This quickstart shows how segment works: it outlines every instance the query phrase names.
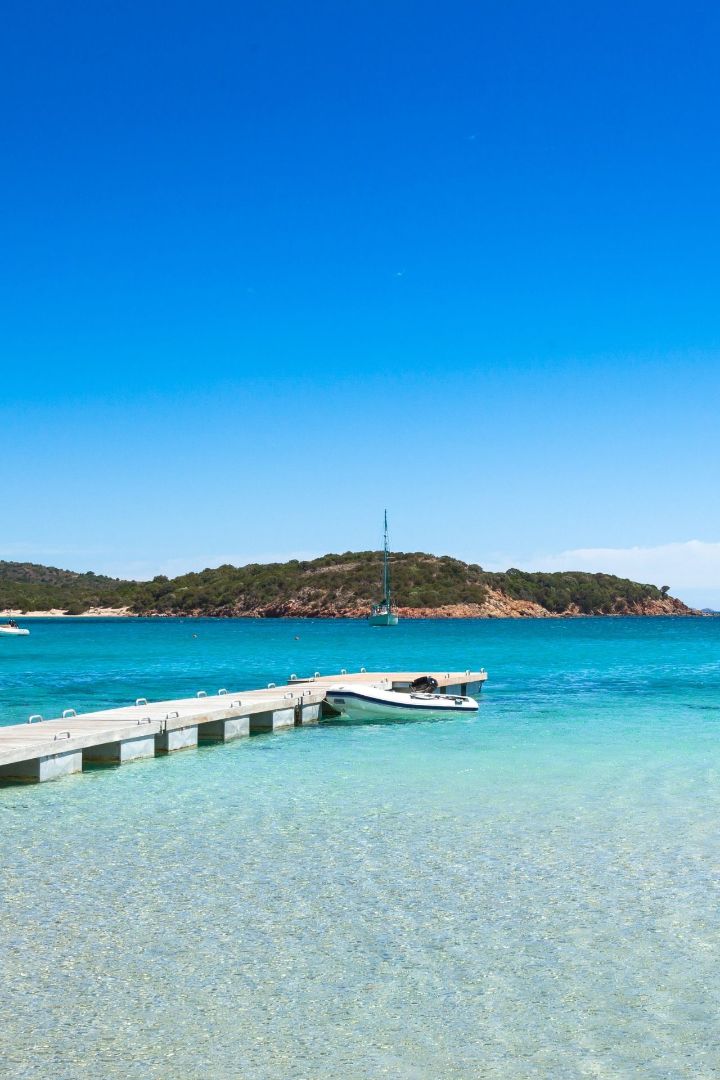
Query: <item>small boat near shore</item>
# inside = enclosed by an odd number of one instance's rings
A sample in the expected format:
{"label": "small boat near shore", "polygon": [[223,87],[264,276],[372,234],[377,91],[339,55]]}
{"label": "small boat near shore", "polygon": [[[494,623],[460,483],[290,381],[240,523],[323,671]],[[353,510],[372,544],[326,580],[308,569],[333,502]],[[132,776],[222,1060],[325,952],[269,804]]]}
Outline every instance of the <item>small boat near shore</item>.
{"label": "small boat near shore", "polygon": [[27,636],[31,633],[28,629],[19,627],[12,619],[10,622],[4,624],[0,624],[0,633],[10,636]]}
{"label": "small boat near shore", "polygon": [[356,683],[333,686],[327,689],[326,701],[337,712],[351,720],[372,720],[417,719],[423,716],[436,717],[475,713],[478,709],[478,703],[473,697],[440,693],[436,693],[437,683],[433,678],[426,677],[416,680],[407,691],[384,690],[370,684]]}

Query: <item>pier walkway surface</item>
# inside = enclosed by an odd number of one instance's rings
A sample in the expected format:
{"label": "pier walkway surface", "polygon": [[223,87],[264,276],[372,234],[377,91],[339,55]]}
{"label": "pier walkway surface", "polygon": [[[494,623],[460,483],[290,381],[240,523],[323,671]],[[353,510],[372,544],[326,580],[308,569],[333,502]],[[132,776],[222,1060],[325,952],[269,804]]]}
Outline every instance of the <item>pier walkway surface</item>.
{"label": "pier walkway surface", "polygon": [[289,684],[233,693],[223,689],[211,695],[201,690],[195,697],[156,702],[140,698],[131,706],[80,714],[68,708],[61,717],[46,720],[36,714],[27,723],[0,727],[0,782],[46,781],[82,771],[84,763],[116,765],[213,742],[223,742],[248,735],[267,733],[318,722],[323,715],[327,687],[350,682],[370,684],[384,689],[403,690],[419,675],[430,675],[437,680],[440,693],[472,694],[479,692],[487,676],[484,671],[466,672],[359,672],[322,676],[318,672],[307,678],[292,676]]}

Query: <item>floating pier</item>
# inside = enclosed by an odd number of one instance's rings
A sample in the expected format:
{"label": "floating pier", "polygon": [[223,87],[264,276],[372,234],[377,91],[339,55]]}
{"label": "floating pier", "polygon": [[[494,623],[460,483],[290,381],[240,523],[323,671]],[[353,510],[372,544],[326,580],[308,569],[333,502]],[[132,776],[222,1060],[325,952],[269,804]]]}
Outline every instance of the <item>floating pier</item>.
{"label": "floating pier", "polygon": [[26,723],[0,727],[0,782],[41,782],[81,772],[86,763],[116,765],[199,746],[199,743],[224,742],[249,735],[274,732],[318,722],[331,711],[325,702],[326,687],[339,683],[359,682],[390,690],[406,690],[419,675],[430,675],[437,680],[439,693],[470,695],[478,694],[487,676],[485,672],[349,672],[329,676],[291,677],[289,684],[232,693],[223,688],[212,695],[200,690],[195,697],[156,702],[140,698],[131,706],[80,714],[68,708],[61,717],[46,720],[36,714]]}

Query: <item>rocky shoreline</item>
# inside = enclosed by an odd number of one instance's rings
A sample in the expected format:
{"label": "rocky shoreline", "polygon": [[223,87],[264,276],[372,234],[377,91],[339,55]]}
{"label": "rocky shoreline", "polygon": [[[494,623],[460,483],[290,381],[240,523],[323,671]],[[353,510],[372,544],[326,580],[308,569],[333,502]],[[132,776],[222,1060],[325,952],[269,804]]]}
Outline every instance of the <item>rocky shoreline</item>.
{"label": "rocky shoreline", "polygon": [[[582,612],[575,604],[559,613],[549,611],[540,605],[531,601],[513,599],[495,590],[488,590],[488,596],[482,604],[457,604],[431,608],[397,607],[398,614],[404,619],[423,619],[436,618],[459,619],[482,618],[553,618],[602,616],[606,617],[631,616],[643,617],[664,616],[697,616],[703,614],[698,610],[691,608],[675,598],[649,599],[632,604],[620,600],[611,611]],[[257,607],[244,607],[240,605],[219,608],[211,612],[195,611],[170,613],[157,610],[150,610],[141,614],[148,617],[173,617],[179,615],[186,617],[309,618],[367,618],[368,606],[338,605],[321,606],[300,601],[288,601],[280,604]]]}
{"label": "rocky shoreline", "polygon": [[[400,618],[413,620],[434,618],[453,619],[549,618],[634,616],[641,617],[666,616],[696,616],[704,614],[674,598],[648,599],[632,604],[619,600],[610,611],[582,612],[575,604],[561,612],[552,612],[532,601],[514,599],[494,590],[489,590],[486,599],[482,604],[457,604],[431,608],[397,607]],[[242,605],[225,606],[210,611],[198,610],[170,612],[152,609],[135,613],[129,608],[104,608],[95,606],[79,614],[67,615],[60,609],[26,612],[15,609],[0,611],[0,618],[114,618],[137,617],[164,618],[180,617],[189,618],[213,617],[220,618],[367,618],[368,606],[336,605],[322,606],[301,601],[289,601],[280,604],[257,607],[246,607]]]}

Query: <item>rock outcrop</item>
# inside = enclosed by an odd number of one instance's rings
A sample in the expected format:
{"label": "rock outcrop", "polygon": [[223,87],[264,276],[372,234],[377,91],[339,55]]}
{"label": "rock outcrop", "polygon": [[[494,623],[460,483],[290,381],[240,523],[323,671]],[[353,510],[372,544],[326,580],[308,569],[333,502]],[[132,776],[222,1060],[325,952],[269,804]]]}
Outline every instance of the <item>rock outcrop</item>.
{"label": "rock outcrop", "polygon": [[[400,606],[396,609],[402,619],[423,619],[438,618],[459,619],[482,618],[546,618],[602,616],[693,616],[703,614],[672,597],[657,599],[649,598],[631,603],[620,598],[609,611],[601,610],[583,613],[576,604],[560,612],[552,612],[533,601],[514,599],[496,590],[488,589],[485,601],[480,604],[454,604],[437,607],[410,607]],[[365,618],[368,614],[368,606],[333,604],[324,605],[300,600],[290,600],[286,602],[259,607],[238,604],[221,607],[212,613],[214,617],[283,618]],[[168,616],[172,613],[156,610],[143,613],[150,616]],[[198,610],[183,613],[191,618],[209,614]]]}

